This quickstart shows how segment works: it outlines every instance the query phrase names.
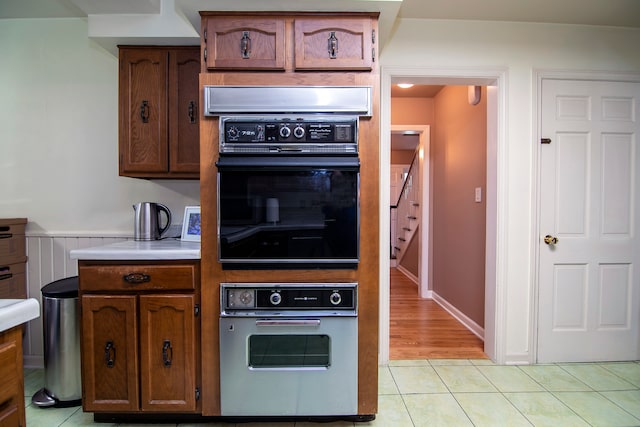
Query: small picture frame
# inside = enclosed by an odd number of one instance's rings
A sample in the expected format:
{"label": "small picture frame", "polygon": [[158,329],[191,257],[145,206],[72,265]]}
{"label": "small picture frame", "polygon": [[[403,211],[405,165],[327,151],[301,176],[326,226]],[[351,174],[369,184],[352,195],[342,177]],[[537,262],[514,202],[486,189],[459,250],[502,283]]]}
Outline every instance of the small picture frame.
{"label": "small picture frame", "polygon": [[201,211],[200,206],[186,206],[185,208],[184,215],[181,238],[182,241],[186,241],[201,242]]}

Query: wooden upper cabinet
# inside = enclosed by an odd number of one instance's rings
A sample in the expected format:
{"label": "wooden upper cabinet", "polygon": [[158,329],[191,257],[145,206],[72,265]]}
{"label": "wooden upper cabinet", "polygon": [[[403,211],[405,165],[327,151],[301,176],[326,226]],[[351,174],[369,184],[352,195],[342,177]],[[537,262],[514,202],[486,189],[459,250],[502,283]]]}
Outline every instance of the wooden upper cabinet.
{"label": "wooden upper cabinet", "polygon": [[371,70],[374,59],[374,47],[375,35],[373,31],[372,21],[370,17],[296,17],[294,25],[295,53],[295,70]]}
{"label": "wooden upper cabinet", "polygon": [[199,178],[199,91],[200,51],[197,46],[189,47],[120,47],[119,92],[119,127],[120,175],[143,178]]}
{"label": "wooden upper cabinet", "polygon": [[204,32],[204,50],[203,54],[207,69],[234,69],[239,70],[248,69],[285,70],[285,23],[284,19],[268,17],[248,16],[215,16],[205,19]]}

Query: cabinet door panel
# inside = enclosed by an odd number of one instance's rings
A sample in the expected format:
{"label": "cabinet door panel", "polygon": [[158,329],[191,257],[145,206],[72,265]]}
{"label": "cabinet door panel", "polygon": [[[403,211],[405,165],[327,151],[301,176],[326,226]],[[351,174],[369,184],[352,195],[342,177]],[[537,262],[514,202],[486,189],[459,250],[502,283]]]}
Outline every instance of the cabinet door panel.
{"label": "cabinet door panel", "polygon": [[206,66],[210,69],[261,69],[282,70],[285,66],[285,28],[284,19],[244,16],[246,17],[215,17],[207,19],[206,30]]}
{"label": "cabinet door panel", "polygon": [[169,101],[170,133],[169,137],[170,157],[170,172],[185,172],[199,174],[199,84],[200,58],[200,48],[170,51],[169,86]]}
{"label": "cabinet door panel", "polygon": [[344,70],[371,70],[373,57],[372,46],[372,26],[370,17],[360,18],[303,18],[296,18],[294,26],[295,38],[295,68],[301,70],[324,69]]}
{"label": "cabinet door panel", "polygon": [[167,85],[168,55],[166,51],[159,50],[121,49],[119,78],[120,82],[120,169],[121,174],[140,172],[168,172],[167,115]]}
{"label": "cabinet door panel", "polygon": [[83,295],[82,300],[82,326],[83,410],[91,412],[107,411],[105,412],[137,411],[139,407],[136,301],[136,296]]}
{"label": "cabinet door panel", "polygon": [[142,402],[142,411],[192,411],[196,410],[195,388],[196,368],[194,295],[142,295],[140,299],[140,335]]}

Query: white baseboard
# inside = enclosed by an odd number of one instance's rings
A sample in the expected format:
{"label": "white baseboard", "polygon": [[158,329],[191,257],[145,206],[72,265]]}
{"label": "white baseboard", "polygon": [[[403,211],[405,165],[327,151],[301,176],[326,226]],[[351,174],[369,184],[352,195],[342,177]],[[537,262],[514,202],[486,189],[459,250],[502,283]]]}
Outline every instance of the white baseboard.
{"label": "white baseboard", "polygon": [[479,338],[484,341],[484,328],[483,328],[456,308],[443,298],[436,293],[432,291],[432,299],[445,310],[455,318],[461,323],[469,330],[475,335]]}

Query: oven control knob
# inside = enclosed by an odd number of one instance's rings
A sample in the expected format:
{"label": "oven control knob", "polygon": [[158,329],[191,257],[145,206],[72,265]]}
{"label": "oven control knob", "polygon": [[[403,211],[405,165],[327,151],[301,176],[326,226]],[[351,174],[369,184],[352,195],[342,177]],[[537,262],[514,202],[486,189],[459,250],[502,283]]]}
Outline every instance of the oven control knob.
{"label": "oven control knob", "polygon": [[291,129],[286,125],[285,125],[281,127],[279,131],[280,137],[284,138],[288,138],[291,134]]}
{"label": "oven control knob", "polygon": [[340,304],[342,302],[342,298],[339,292],[335,292],[331,294],[329,299],[330,299],[331,304],[336,305]]}
{"label": "oven control knob", "polygon": [[299,139],[303,138],[305,134],[305,130],[304,127],[300,126],[298,126],[294,129],[293,133],[295,138]]}
{"label": "oven control knob", "polygon": [[275,292],[270,295],[270,301],[272,305],[278,305],[281,303],[282,299],[281,294],[277,292]]}
{"label": "oven control knob", "polygon": [[238,137],[239,135],[239,131],[237,127],[233,126],[232,126],[227,129],[227,134],[229,138],[234,139]]}

